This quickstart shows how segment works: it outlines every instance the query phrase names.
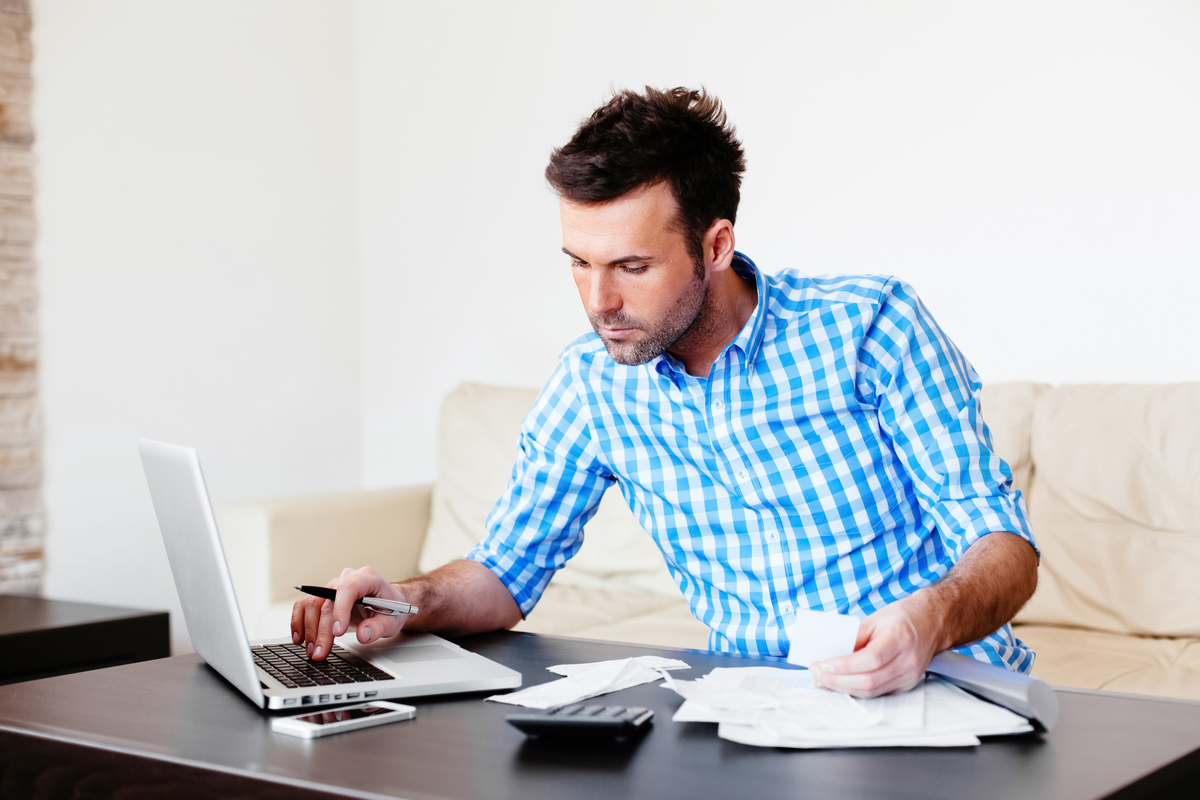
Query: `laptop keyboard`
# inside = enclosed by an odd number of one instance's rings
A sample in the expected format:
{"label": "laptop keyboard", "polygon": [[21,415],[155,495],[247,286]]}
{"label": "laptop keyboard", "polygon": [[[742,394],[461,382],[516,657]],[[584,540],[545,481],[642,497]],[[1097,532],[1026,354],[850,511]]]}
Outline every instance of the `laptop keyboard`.
{"label": "laptop keyboard", "polygon": [[294,644],[255,645],[251,648],[256,665],[288,688],[310,687],[389,680],[394,680],[394,676],[370,664],[354,654],[335,644],[330,654],[322,661],[311,661],[307,656],[304,645]]}

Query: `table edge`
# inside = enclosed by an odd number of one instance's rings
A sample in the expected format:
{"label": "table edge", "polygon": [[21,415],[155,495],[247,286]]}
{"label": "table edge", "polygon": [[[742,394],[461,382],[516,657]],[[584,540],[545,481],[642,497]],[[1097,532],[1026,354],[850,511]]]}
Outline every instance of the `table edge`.
{"label": "table edge", "polygon": [[137,758],[144,758],[172,764],[303,789],[332,795],[359,798],[363,800],[407,800],[401,797],[357,790],[342,786],[332,786],[310,781],[231,767],[203,761],[133,749],[102,741],[80,739],[43,730],[14,726],[0,719],[0,732],[4,732],[110,752]]}
{"label": "table edge", "polygon": [[1146,701],[1152,701],[1185,705],[1200,706],[1200,700],[1134,693],[1111,692],[1111,691],[1052,685],[1050,688],[1057,692],[1088,695],[1124,699]]}

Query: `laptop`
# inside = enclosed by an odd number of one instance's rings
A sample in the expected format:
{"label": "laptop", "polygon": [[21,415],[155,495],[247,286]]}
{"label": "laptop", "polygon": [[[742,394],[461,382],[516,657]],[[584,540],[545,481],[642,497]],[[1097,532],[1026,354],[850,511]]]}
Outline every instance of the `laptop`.
{"label": "laptop", "polygon": [[277,709],[321,706],[369,700],[518,688],[522,681],[521,674],[434,635],[422,633],[406,634],[364,646],[355,641],[337,642],[325,661],[309,661],[302,645],[292,645],[290,638],[251,645],[246,634],[196,450],[149,440],[139,440],[139,451],[191,640],[198,655],[260,708]]}

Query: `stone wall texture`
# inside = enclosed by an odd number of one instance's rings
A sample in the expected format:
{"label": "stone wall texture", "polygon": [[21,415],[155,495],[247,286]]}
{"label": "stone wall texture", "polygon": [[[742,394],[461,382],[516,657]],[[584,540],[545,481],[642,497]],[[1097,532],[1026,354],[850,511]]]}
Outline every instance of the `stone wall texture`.
{"label": "stone wall texture", "polygon": [[43,521],[41,499],[42,435],[38,390],[37,280],[33,255],[35,232],[33,205],[34,188],[33,135],[31,120],[31,20],[29,0],[0,0],[0,593],[38,593],[43,571]]}

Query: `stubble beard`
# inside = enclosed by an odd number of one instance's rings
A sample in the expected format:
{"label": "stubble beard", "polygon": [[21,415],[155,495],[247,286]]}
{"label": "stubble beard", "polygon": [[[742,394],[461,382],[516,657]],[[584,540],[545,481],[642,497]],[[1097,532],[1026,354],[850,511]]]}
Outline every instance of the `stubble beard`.
{"label": "stubble beard", "polygon": [[[675,346],[685,350],[690,343],[706,338],[714,325],[708,281],[695,275],[675,304],[673,310],[662,319],[647,327],[645,323],[621,312],[606,316],[589,314],[589,320],[602,340],[610,356],[615,362],[625,365],[638,365],[646,363]],[[644,335],[637,341],[610,340],[600,331],[604,328],[631,328],[642,331]]]}

